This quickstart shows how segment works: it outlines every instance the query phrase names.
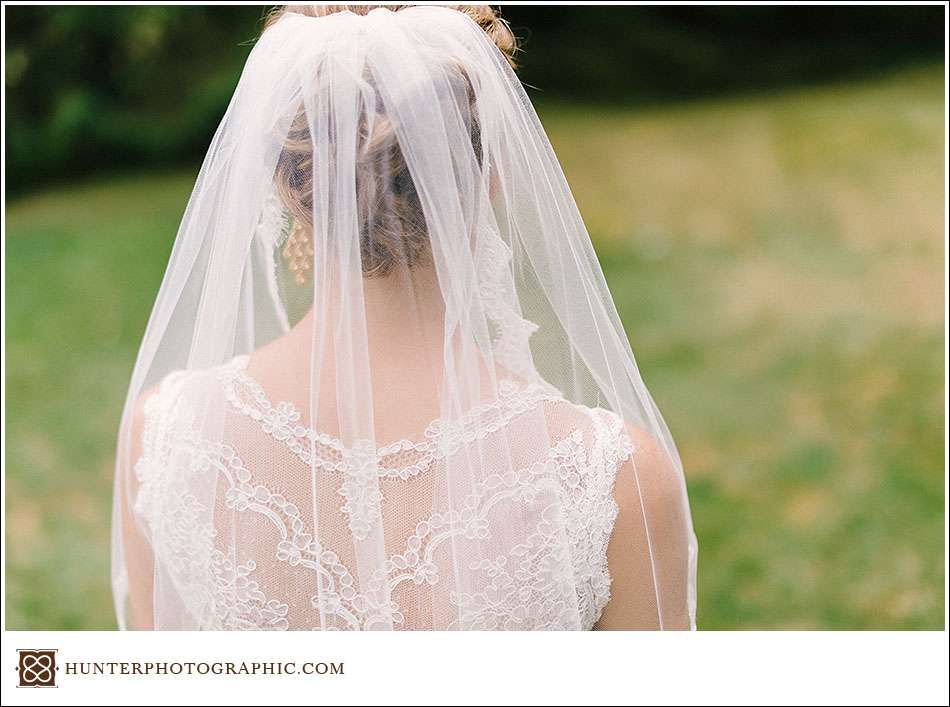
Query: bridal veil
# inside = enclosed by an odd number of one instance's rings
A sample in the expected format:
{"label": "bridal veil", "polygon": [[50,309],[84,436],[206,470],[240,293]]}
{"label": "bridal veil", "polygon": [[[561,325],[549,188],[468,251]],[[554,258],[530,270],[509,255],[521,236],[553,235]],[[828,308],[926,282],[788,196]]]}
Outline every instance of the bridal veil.
{"label": "bridal veil", "polygon": [[670,435],[642,380],[585,227],[541,124],[505,55],[469,15],[443,6],[310,15],[289,11],[266,29],[252,51],[196,180],[134,368],[119,436],[113,525],[113,584],[120,627],[166,629],[591,629],[622,602],[629,628],[688,628],[694,625],[696,551],[680,460]]}

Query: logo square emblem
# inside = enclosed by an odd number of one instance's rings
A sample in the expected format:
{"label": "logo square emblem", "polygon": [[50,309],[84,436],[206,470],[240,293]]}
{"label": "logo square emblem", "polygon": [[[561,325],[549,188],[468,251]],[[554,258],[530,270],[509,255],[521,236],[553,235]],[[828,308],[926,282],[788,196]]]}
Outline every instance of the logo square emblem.
{"label": "logo square emblem", "polygon": [[18,665],[18,687],[56,687],[56,649],[48,650],[32,650],[18,649],[19,658]]}

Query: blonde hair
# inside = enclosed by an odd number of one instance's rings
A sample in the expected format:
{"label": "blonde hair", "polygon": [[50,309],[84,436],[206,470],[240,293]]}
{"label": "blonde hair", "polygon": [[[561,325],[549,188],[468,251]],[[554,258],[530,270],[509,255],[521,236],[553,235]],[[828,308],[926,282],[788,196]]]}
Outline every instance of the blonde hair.
{"label": "blonde hair", "polygon": [[[399,267],[411,268],[430,259],[430,246],[423,211],[392,123],[385,115],[377,115],[369,127],[365,122],[359,133],[356,190],[360,225],[360,244],[362,268],[365,277],[386,276]],[[313,163],[312,144],[307,116],[301,111],[292,124],[282,149],[275,176],[276,189],[293,217],[294,226],[283,252],[298,282],[303,284],[312,254]],[[472,18],[487,34],[513,67],[516,41],[508,25],[489,5],[448,5]],[[265,20],[264,31],[288,12],[314,17],[321,17],[344,11],[364,15],[379,5],[338,4],[334,5],[286,5],[271,11]],[[474,98],[471,82],[464,69],[456,63],[454,77],[473,102]],[[479,159],[479,128],[477,118],[473,113],[470,128],[474,148]],[[412,5],[384,5],[390,10],[399,11]]]}

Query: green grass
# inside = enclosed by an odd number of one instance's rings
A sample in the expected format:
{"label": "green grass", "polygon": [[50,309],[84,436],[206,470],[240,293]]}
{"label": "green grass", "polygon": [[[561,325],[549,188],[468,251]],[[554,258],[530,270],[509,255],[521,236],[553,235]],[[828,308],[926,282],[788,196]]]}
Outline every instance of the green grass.
{"label": "green grass", "polygon": [[[644,376],[678,440],[686,468],[700,550],[698,622],[701,628],[939,628],[943,627],[943,68],[935,66],[865,83],[632,112],[546,104],[540,110],[597,247]],[[135,352],[194,173],[114,179],[39,194],[7,204],[7,625],[11,628],[108,629],[114,626],[108,584],[108,536],[114,435]]]}

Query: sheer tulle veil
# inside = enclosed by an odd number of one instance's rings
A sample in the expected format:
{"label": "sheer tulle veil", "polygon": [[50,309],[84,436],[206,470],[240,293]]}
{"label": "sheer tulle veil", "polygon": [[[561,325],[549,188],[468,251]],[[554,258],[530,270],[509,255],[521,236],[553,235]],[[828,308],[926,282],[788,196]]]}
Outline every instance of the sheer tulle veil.
{"label": "sheer tulle veil", "polygon": [[504,54],[469,15],[446,7],[424,6],[311,16],[289,11],[265,30],[253,49],[193,188],[135,365],[119,435],[113,526],[113,586],[120,627],[167,629],[410,629],[591,628],[622,601],[632,628],[688,628],[694,625],[696,548],[680,460],[664,421],[644,385],[581,216],[537,115]]}

